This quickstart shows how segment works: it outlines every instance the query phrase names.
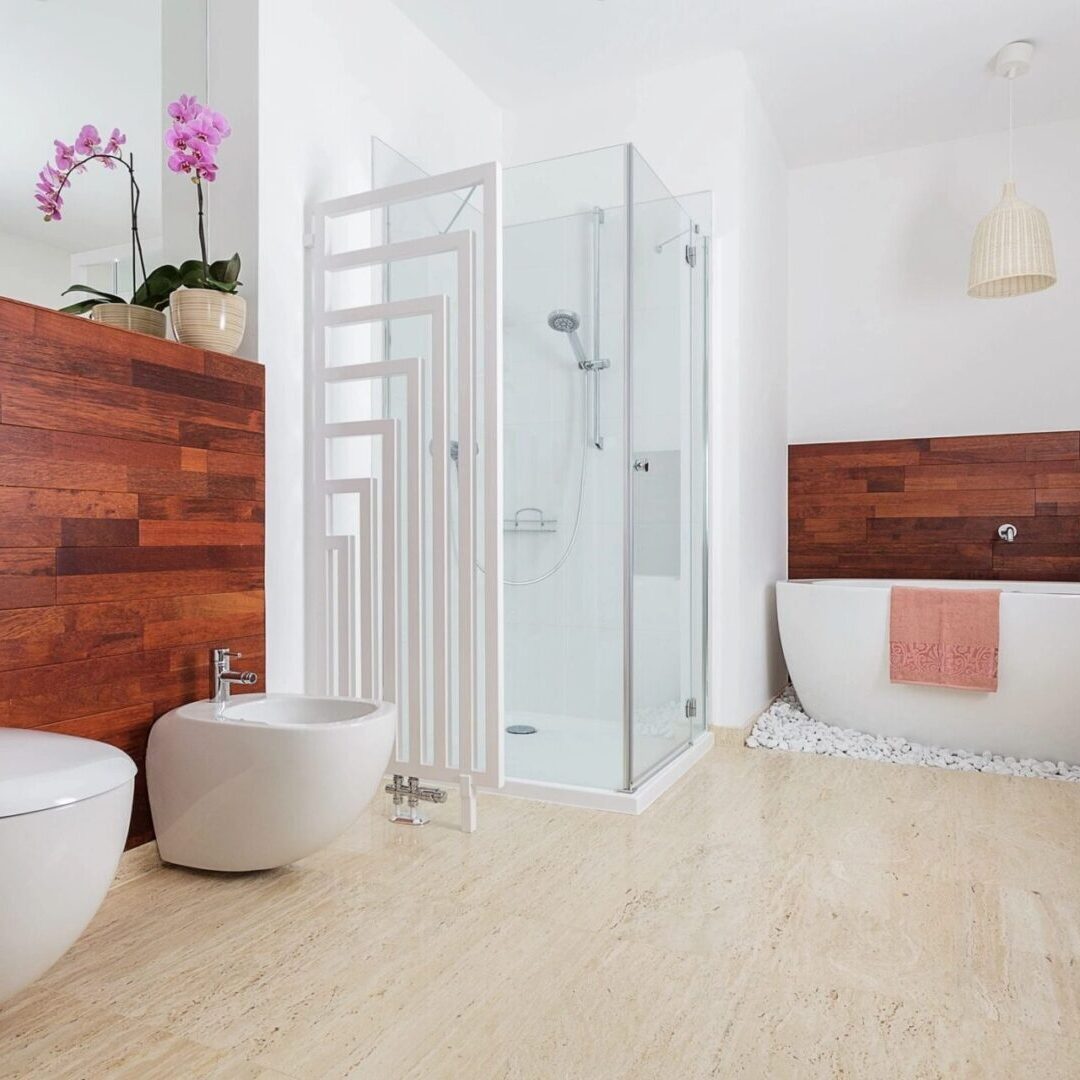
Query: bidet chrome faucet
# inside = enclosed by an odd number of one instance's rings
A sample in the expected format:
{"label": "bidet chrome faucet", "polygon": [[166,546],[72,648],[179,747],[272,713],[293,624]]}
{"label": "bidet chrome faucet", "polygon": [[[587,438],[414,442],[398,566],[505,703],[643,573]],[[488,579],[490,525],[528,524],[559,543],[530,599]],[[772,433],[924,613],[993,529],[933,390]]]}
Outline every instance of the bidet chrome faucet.
{"label": "bidet chrome faucet", "polygon": [[212,651],[211,660],[212,700],[216,705],[223,706],[230,701],[231,684],[254,685],[257,681],[257,674],[251,671],[239,672],[230,670],[230,662],[232,658],[241,659],[242,653],[232,652],[226,648],[217,648]]}

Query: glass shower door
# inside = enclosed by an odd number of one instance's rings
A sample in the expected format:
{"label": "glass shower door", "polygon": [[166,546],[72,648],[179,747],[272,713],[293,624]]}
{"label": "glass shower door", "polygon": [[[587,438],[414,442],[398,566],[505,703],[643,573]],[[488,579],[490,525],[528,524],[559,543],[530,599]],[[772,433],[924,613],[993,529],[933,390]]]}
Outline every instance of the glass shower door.
{"label": "glass shower door", "polygon": [[695,654],[694,608],[701,585],[700,531],[692,521],[693,494],[701,465],[694,441],[693,316],[693,221],[633,146],[628,150],[632,192],[631,253],[629,279],[630,341],[629,438],[627,442],[631,536],[628,580],[631,614],[628,639],[630,682],[629,752],[626,760],[627,788],[634,788],[692,741],[701,658]]}

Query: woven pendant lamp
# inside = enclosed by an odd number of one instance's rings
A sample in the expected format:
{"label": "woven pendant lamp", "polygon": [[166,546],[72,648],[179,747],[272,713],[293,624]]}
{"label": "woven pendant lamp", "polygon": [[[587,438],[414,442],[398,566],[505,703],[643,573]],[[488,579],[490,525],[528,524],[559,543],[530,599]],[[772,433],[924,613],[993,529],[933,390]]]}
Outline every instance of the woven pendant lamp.
{"label": "woven pendant lamp", "polygon": [[1029,70],[1034,48],[1029,42],[1014,42],[1001,50],[996,59],[995,72],[1009,80],[1009,176],[1000,203],[977,225],[971,255],[968,295],[974,298],[1005,298],[1027,294],[1048,288],[1056,282],[1057,276],[1048,221],[1044,212],[1017,197],[1013,175],[1013,80]]}

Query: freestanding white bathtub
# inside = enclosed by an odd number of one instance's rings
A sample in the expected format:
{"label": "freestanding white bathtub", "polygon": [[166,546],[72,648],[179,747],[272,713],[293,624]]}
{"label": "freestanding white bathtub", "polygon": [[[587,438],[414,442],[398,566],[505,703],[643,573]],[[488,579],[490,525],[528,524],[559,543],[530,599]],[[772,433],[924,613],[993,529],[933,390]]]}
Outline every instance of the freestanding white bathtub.
{"label": "freestanding white bathtub", "polygon": [[[777,599],[780,634],[792,682],[807,713],[818,721],[880,735],[896,735],[925,744],[1080,765],[1080,583],[968,581],[834,580],[778,582]],[[890,589],[894,585],[949,588],[992,588],[1001,589],[999,679],[996,693],[890,683],[888,637]]]}

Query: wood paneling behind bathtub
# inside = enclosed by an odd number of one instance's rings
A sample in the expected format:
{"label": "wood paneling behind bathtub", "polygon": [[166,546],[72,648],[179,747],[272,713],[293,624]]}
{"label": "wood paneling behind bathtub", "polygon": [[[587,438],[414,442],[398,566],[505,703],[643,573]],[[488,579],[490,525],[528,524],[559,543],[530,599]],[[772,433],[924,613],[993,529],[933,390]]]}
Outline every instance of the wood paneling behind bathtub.
{"label": "wood paneling behind bathtub", "polygon": [[[804,445],[789,446],[789,577],[849,577],[1080,580],[1080,431]],[[997,539],[998,526],[1007,521],[1018,526],[1018,538],[1010,544]]]}
{"label": "wood paneling behind bathtub", "polygon": [[263,529],[264,511],[263,368],[257,365],[0,298],[0,725],[36,728],[100,739],[127,750],[140,766],[129,846],[152,838],[143,767],[148,730],[157,716],[180,703],[207,696],[209,649],[225,643],[244,652],[242,666],[264,674]]}

